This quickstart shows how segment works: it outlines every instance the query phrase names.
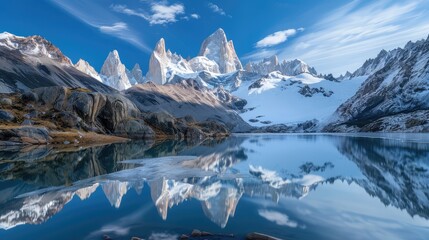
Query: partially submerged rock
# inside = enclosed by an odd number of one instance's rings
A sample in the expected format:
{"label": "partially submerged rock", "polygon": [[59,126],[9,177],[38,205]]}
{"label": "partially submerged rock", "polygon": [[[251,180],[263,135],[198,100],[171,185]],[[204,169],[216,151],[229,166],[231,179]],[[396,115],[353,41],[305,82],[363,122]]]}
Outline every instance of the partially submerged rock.
{"label": "partially submerged rock", "polygon": [[247,240],[281,240],[278,238],[276,238],[268,235],[255,232],[248,234],[246,237]]}

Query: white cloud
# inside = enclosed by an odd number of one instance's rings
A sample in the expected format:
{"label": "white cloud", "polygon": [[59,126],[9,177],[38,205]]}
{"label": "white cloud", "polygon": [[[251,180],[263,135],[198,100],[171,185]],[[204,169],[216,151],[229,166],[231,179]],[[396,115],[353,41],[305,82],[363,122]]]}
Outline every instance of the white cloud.
{"label": "white cloud", "polygon": [[185,13],[185,8],[183,4],[176,3],[176,4],[169,5],[166,3],[163,2],[159,3],[151,3],[151,14],[146,13],[141,10],[137,10],[129,8],[125,5],[112,5],[111,7],[114,11],[132,16],[140,17],[148,21],[151,25],[160,24],[165,24],[175,22],[177,22],[177,16]]}
{"label": "white cloud", "polygon": [[159,4],[153,4],[152,6],[152,10],[153,14],[151,17],[150,23],[153,24],[165,24],[171,22],[177,22],[176,15],[183,14],[184,14],[185,10],[184,5],[182,4],[165,5]]}
{"label": "white cloud", "polygon": [[289,217],[285,214],[276,211],[266,210],[258,210],[258,214],[262,217],[269,221],[273,222],[278,225],[283,226],[294,228],[298,227],[298,223],[289,219]]}
{"label": "white cloud", "polygon": [[146,52],[151,52],[151,50],[142,40],[138,33],[132,29],[125,23],[113,15],[108,11],[98,4],[93,2],[86,2],[71,0],[51,0],[51,2],[64,10],[70,14],[84,23],[92,27],[99,29],[102,33],[107,34],[125,41],[137,47]]}
{"label": "white cloud", "polygon": [[375,57],[380,50],[384,49],[388,50],[404,46],[407,42],[411,40],[415,41],[426,37],[429,32],[428,3],[427,1],[416,0],[395,2],[390,0],[384,1],[375,1],[365,4],[361,1],[354,1],[339,8],[329,13],[313,26],[307,29],[305,34],[297,38],[293,44],[281,50],[279,58],[300,58],[316,68],[319,72],[339,74],[343,73],[348,70],[353,71],[363,64],[366,59]]}
{"label": "white cloud", "polygon": [[[295,29],[286,29],[288,30],[278,31],[276,32],[267,36],[261,40],[256,43],[256,47],[260,48],[265,47],[269,47],[277,45],[284,42],[288,39],[288,37],[295,35],[297,32],[297,30]],[[304,29],[300,30],[301,31]]]}
{"label": "white cloud", "polygon": [[194,14],[189,15],[191,16],[191,18],[198,19],[200,18],[200,15],[194,13]]}
{"label": "white cloud", "polygon": [[212,3],[208,3],[209,8],[215,13],[217,13],[221,15],[226,16],[226,12],[221,8],[217,5]]}

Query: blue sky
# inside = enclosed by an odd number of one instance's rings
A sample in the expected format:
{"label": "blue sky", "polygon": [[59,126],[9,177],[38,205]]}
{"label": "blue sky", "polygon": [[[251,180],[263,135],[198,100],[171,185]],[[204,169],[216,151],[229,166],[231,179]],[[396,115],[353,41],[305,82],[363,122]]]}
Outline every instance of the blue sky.
{"label": "blue sky", "polygon": [[410,40],[414,41],[429,36],[429,1],[423,0],[396,1],[392,0],[263,0],[248,1],[240,0],[166,0],[162,1],[144,0],[14,0],[2,5],[0,12],[0,30],[23,36],[32,35],[40,35],[51,41],[75,62],[80,58],[87,60],[99,71],[109,51],[117,48],[123,61],[129,69],[136,63],[140,64],[145,73],[147,69],[151,49],[161,37],[165,38],[167,47],[185,57],[196,55],[203,40],[218,28],[224,28],[228,38],[233,40],[237,52],[243,63],[276,54],[282,59],[300,58],[317,68],[318,72],[339,74],[348,70],[353,71],[368,58],[373,57],[382,49],[391,49],[402,46]]}

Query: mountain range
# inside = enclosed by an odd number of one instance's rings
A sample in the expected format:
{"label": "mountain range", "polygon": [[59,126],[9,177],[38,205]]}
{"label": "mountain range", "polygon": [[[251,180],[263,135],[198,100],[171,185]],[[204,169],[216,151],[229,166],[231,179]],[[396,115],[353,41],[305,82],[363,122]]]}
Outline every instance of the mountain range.
{"label": "mountain range", "polygon": [[61,86],[72,88],[82,88],[105,94],[118,94],[129,99],[132,103],[143,115],[155,112],[165,112],[175,118],[190,116],[198,122],[213,121],[226,125],[227,129],[234,132],[315,132],[398,131],[425,132],[429,130],[428,116],[429,82],[429,39],[409,43],[403,48],[398,48],[390,51],[382,50],[376,58],[367,60],[361,67],[352,73],[348,72],[336,78],[329,74],[322,75],[302,60],[280,61],[276,55],[265,59],[260,62],[248,62],[244,67],[236,53],[232,40],[228,40],[225,33],[221,28],[204,40],[197,56],[187,59],[167,49],[165,40],[160,38],[150,57],[148,72],[144,75],[138,63],[130,70],[122,63],[118,51],[114,50],[109,53],[99,73],[87,61],[80,59],[75,65],[54,45],[40,36],[20,37],[7,33],[0,34],[0,92],[7,93],[17,92],[24,93],[40,87]]}

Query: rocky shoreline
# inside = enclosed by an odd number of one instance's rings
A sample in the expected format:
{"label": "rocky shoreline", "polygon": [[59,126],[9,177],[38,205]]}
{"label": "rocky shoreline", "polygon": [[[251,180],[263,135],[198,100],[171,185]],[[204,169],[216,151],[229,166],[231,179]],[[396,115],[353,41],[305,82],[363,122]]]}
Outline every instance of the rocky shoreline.
{"label": "rocky shoreline", "polygon": [[18,93],[0,94],[0,145],[76,144],[107,143],[126,141],[130,139],[160,139],[199,140],[209,138],[221,138],[229,135],[230,131],[223,123],[215,121],[197,121],[191,116],[177,118],[164,111],[150,112],[141,112],[132,101],[120,93],[105,94],[91,91],[83,88],[70,88],[57,86],[37,88],[24,93]]}
{"label": "rocky shoreline", "polygon": [[[178,236],[178,240],[232,240],[236,239],[255,240],[281,240],[281,239],[265,234],[260,233],[256,232],[249,233],[244,237],[235,236],[234,234],[219,234],[202,231],[195,229],[189,234],[182,234],[179,238]],[[101,238],[104,240],[113,240],[115,239],[107,235],[105,235]],[[131,237],[130,240],[142,240],[145,238],[135,237]]]}

